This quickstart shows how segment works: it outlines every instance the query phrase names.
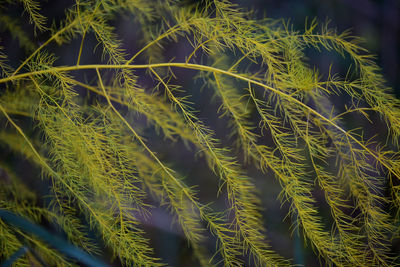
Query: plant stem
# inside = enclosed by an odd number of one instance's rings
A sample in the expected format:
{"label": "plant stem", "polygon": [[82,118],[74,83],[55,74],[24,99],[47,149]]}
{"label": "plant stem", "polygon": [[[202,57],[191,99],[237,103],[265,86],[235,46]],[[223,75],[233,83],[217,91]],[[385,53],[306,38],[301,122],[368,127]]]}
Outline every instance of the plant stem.
{"label": "plant stem", "polygon": [[385,162],[382,158],[378,156],[359,140],[335,123],[304,103],[290,95],[277,89],[252,79],[246,77],[242,75],[221,69],[205,65],[189,63],[170,62],[168,63],[140,64],[136,65],[121,65],[93,64],[73,66],[65,66],[53,67],[49,69],[29,72],[7,77],[0,80],[0,84],[11,81],[20,79],[34,75],[50,74],[53,72],[64,72],[88,69],[149,69],[163,67],[174,67],[205,71],[222,74],[242,80],[266,89],[287,99],[308,110],[309,112],[325,121],[337,129],[351,139],[366,151],[392,173],[397,176],[400,176],[394,169],[389,166],[389,163]]}

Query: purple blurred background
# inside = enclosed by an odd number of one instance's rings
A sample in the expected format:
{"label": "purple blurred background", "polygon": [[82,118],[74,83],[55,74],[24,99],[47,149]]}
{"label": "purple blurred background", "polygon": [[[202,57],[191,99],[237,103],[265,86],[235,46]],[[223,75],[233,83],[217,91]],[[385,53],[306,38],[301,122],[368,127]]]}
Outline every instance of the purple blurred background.
{"label": "purple blurred background", "polygon": [[235,1],[242,6],[246,2],[247,6],[251,7],[261,15],[265,13],[267,17],[279,19],[280,18],[290,19],[296,29],[303,30],[306,17],[310,19],[316,18],[321,22],[325,22],[327,18],[331,21],[329,26],[337,28],[339,32],[350,29],[353,34],[364,38],[365,42],[363,46],[368,49],[370,53],[377,56],[377,63],[381,67],[390,87],[394,88],[397,96],[400,96],[400,78],[399,71],[400,49],[399,43],[400,39],[400,1],[396,0],[323,0],[319,1],[311,0],[286,0],[282,1],[270,0],[250,0],[248,1]]}
{"label": "purple blurred background", "polygon": [[[243,1],[234,0],[237,5],[255,10],[257,16],[261,18],[265,15],[270,18],[290,20],[296,30],[303,31],[306,19],[311,20],[316,17],[319,22],[324,22],[329,18],[331,27],[337,28],[338,33],[351,28],[352,33],[365,39],[364,47],[377,56],[377,62],[388,82],[387,85],[393,88],[397,96],[400,97],[400,78],[398,74],[399,70],[400,50],[400,0],[322,0],[318,1],[304,0],[249,0]],[[295,234],[289,239],[291,219],[282,220],[286,215],[288,209],[287,205],[281,206],[280,202],[276,199],[280,191],[279,183],[272,177],[266,177],[253,169],[249,169],[249,176],[255,178],[258,187],[262,193],[262,199],[266,209],[265,215],[268,234],[274,249],[284,256],[294,258],[294,263],[303,264],[307,266],[321,266],[310,248],[303,247],[303,240]],[[169,163],[177,163],[172,166],[192,184],[199,185],[201,200],[210,201],[214,199],[218,182],[208,169],[204,160],[194,161],[193,151],[187,151],[182,143],[169,144],[156,136],[153,129],[140,122],[138,127],[143,127],[142,133],[151,141],[151,145],[162,159]],[[145,227],[155,247],[157,255],[173,266],[196,266],[197,262],[190,259],[191,251],[187,247],[187,243],[176,228],[169,225],[172,219],[165,210],[157,209],[149,220],[145,221]],[[211,106],[206,112],[202,112],[200,116],[208,119],[207,123],[222,136],[226,131],[224,123],[219,123],[215,111],[218,107],[217,104],[209,104],[210,92],[198,92],[195,87],[190,92],[200,106],[207,105]],[[137,42],[140,35],[132,26],[137,26],[124,19],[116,22],[118,33],[124,41],[125,47],[130,53],[136,52],[141,46]],[[80,44],[80,38],[76,38],[71,44],[59,49],[53,44],[48,47],[60,57],[56,65],[74,64],[75,56]],[[53,0],[42,3],[44,13],[61,20],[65,9],[73,5],[74,1]],[[2,45],[6,47],[13,66],[26,57],[20,50],[18,45],[8,33],[1,32]],[[81,63],[86,64],[96,61],[96,57],[100,57],[101,49],[97,49],[95,54],[91,53],[96,43],[94,36],[88,36]],[[310,63],[325,68],[332,62],[332,57],[328,53],[310,54]],[[173,46],[164,57],[168,60],[174,56],[179,60],[190,53],[190,47]],[[176,72],[177,76],[186,84],[190,84],[193,72]],[[36,186],[37,177],[27,178],[27,183],[32,187]],[[21,161],[17,160],[13,163],[15,168],[21,168]],[[347,69],[341,69],[339,65],[337,71],[346,73]],[[1,158],[6,158],[9,154],[3,153]],[[321,213],[330,211],[322,207]],[[48,36],[38,37],[44,41]],[[208,244],[213,247],[212,239]],[[153,81],[142,81],[146,84]],[[114,266],[119,266],[117,261]]]}

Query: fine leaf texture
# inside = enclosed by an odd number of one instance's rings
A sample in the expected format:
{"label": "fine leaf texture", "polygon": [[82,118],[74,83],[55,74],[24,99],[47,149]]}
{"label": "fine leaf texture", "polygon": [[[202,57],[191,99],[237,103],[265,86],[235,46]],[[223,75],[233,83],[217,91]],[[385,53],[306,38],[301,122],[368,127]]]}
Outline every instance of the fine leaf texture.
{"label": "fine leaf texture", "polygon": [[[275,230],[270,224],[266,200],[275,200],[282,209],[286,237],[291,243],[294,235],[301,239],[323,266],[395,266],[399,264],[395,243],[399,240],[400,206],[400,100],[393,96],[373,58],[348,31],[339,33],[327,24],[319,25],[315,19],[302,31],[296,31],[287,22],[254,18],[253,14],[226,0],[183,1],[103,0],[90,1],[78,0],[66,10],[63,19],[43,16],[40,1],[20,0],[20,5],[32,26],[30,36],[20,19],[6,12],[16,4],[6,0],[0,13],[0,30],[17,39],[24,58],[17,64],[9,62],[8,51],[0,46],[0,143],[3,150],[30,170],[30,178],[15,170],[5,157],[1,157],[0,208],[62,233],[68,241],[90,254],[103,255],[111,262],[125,266],[162,266],[170,264],[157,246],[157,227],[171,231],[184,241],[193,262],[201,266],[291,266],[296,264],[282,247],[273,243]],[[50,266],[74,266],[79,264],[33,235],[27,234],[0,220],[0,260],[5,261],[23,246],[31,248],[15,262],[20,266],[39,265],[38,258]],[[317,53],[328,52],[349,60],[348,73],[344,78],[330,70],[324,76],[308,59],[306,53],[311,49]],[[121,35],[120,18],[130,21],[136,32],[129,36]],[[273,192],[261,184],[276,184],[281,192],[274,196],[265,196]],[[190,159],[202,173],[194,175],[185,165]],[[355,118],[364,123],[348,124],[348,118]],[[378,123],[383,130],[373,131],[373,123]],[[157,223],[157,213],[168,214]],[[338,106],[337,98],[347,102]]]}

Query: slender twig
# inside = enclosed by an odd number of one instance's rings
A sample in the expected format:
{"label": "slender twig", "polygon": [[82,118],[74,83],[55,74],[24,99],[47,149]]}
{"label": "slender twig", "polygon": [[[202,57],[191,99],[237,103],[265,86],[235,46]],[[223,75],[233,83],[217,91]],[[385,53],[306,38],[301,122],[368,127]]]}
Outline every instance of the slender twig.
{"label": "slender twig", "polygon": [[384,161],[370,149],[359,140],[351,134],[349,133],[330,119],[324,116],[317,111],[307,105],[299,100],[288,94],[265,84],[246,77],[243,75],[231,72],[221,69],[205,65],[188,63],[169,62],[171,63],[138,64],[140,65],[117,65],[93,64],[74,66],[66,66],[54,67],[50,69],[28,72],[0,79],[0,83],[3,83],[28,77],[33,75],[50,74],[56,72],[64,72],[88,69],[147,69],[163,67],[175,67],[205,71],[222,74],[236,78],[264,88],[291,101],[296,104],[308,110],[309,112],[325,121],[337,129],[355,142],[372,156],[392,173],[396,175],[400,175],[386,162]]}

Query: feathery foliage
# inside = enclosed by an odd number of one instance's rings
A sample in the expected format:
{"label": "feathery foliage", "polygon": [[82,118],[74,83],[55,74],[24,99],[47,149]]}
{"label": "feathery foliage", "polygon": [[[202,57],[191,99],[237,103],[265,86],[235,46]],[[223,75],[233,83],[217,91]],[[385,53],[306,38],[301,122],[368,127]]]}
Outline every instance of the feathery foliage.
{"label": "feathery foliage", "polygon": [[[14,170],[9,161],[1,159],[0,207],[62,233],[72,244],[93,255],[107,251],[107,258],[127,266],[162,266],[169,263],[154,246],[155,240],[150,226],[161,209],[166,215],[162,224],[176,222],[172,228],[189,245],[193,260],[203,266],[290,266],[294,264],[267,234],[274,231],[265,217],[266,198],[262,183],[274,184],[273,176],[280,185],[279,199],[289,222],[324,264],[331,266],[393,266],[399,264],[394,243],[398,242],[400,217],[400,159],[399,148],[400,126],[400,101],[392,95],[372,57],[349,32],[338,33],[327,25],[319,26],[314,19],[301,33],[282,21],[252,19],[252,14],[225,0],[206,0],[193,4],[184,1],[104,0],[77,0],[65,13],[64,18],[53,22],[42,13],[40,1],[20,0],[21,5],[34,33],[29,36],[18,20],[5,11],[14,6],[12,1],[4,1],[0,15],[0,29],[18,40],[26,56],[18,66],[13,65],[6,49],[0,48],[0,105],[2,129],[0,139],[3,150],[29,168],[30,178],[23,172]],[[22,247],[30,248],[13,263],[26,266],[44,262],[52,266],[69,266],[78,264],[41,240],[40,236],[30,235],[0,220],[0,259],[7,260]],[[344,78],[330,70],[321,76],[317,66],[310,66],[306,53],[309,49],[332,52],[353,62]],[[186,158],[194,157],[195,164],[207,164],[210,169],[196,176],[177,160],[179,154]],[[123,16],[137,31],[132,38],[119,33],[118,23]],[[348,118],[380,124],[385,130],[375,132],[371,125],[349,125]],[[66,58],[59,50],[69,46],[79,48]],[[334,104],[337,96],[347,100],[346,106]],[[160,143],[175,151],[172,158]],[[39,47],[31,38],[46,39]],[[178,51],[175,58],[168,53],[168,49]],[[212,99],[204,104],[201,93]],[[127,42],[124,38],[134,39],[134,44]]]}

